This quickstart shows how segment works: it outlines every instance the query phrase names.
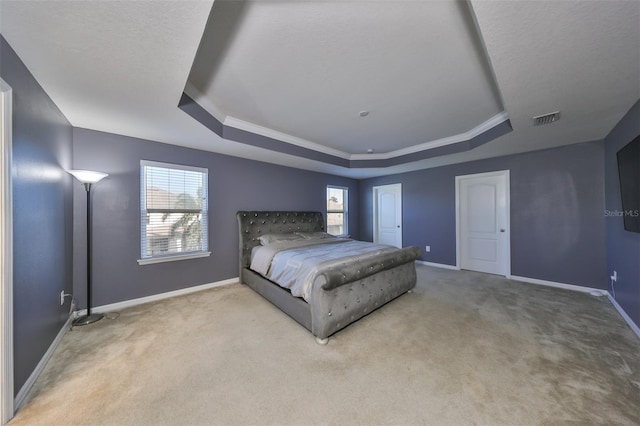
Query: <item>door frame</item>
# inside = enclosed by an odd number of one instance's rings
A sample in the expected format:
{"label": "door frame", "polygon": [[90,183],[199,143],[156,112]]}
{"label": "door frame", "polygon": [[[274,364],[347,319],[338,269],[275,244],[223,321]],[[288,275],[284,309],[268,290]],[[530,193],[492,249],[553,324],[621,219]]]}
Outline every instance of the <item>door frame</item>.
{"label": "door frame", "polygon": [[506,222],[505,225],[506,233],[505,238],[506,246],[504,252],[504,257],[502,260],[506,264],[505,273],[506,278],[511,278],[511,250],[510,205],[510,170],[501,170],[497,171],[489,172],[465,175],[455,176],[455,201],[456,223],[456,265],[457,269],[461,269],[461,228],[460,223],[461,219],[460,208],[460,187],[463,180],[492,177],[503,177],[505,184],[505,207],[506,211],[505,218]]}
{"label": "door frame", "polygon": [[378,192],[380,189],[394,187],[398,189],[400,196],[400,230],[401,228],[400,237],[400,247],[402,247],[403,241],[403,213],[402,190],[402,183],[397,183],[395,184],[381,185],[373,187],[373,239],[374,243],[379,241],[378,232]]}
{"label": "door frame", "polygon": [[0,424],[6,424],[14,415],[14,403],[13,344],[13,264],[12,179],[11,165],[12,161],[12,89],[5,81],[0,78],[0,120],[1,124],[0,139],[0,171],[4,182],[0,187],[0,262],[2,269],[0,276],[0,307],[2,311],[0,316]]}

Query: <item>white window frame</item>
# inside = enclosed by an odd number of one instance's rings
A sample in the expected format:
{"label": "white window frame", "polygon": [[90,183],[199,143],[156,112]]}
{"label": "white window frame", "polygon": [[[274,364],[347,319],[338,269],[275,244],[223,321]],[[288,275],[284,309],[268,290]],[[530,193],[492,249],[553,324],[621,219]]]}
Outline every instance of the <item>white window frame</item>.
{"label": "white window frame", "polygon": [[200,172],[205,174],[208,180],[208,169],[204,168],[185,165],[152,161],[146,160],[140,160],[140,212],[141,218],[140,222],[141,226],[140,235],[141,240],[140,249],[140,254],[141,258],[137,261],[139,265],[144,265],[175,261],[206,257],[210,256],[211,252],[208,250],[209,214],[208,204],[209,200],[208,181],[207,184],[207,193],[205,197],[205,202],[201,213],[203,218],[207,222],[206,231],[203,236],[204,239],[203,250],[185,253],[167,254],[145,257],[143,254],[147,252],[146,229],[146,217],[147,213],[146,206],[146,182],[145,167],[159,167],[171,169]]}
{"label": "white window frame", "polygon": [[[349,191],[348,187],[332,185],[327,185],[325,192],[325,201],[326,217],[327,221],[326,226],[328,232],[328,223],[329,213],[343,213],[344,221],[344,233],[336,236],[344,237],[349,235],[349,221],[348,217]],[[327,194],[329,189],[335,189],[342,190],[344,194],[344,201],[342,210],[329,210],[326,205],[328,200]]]}

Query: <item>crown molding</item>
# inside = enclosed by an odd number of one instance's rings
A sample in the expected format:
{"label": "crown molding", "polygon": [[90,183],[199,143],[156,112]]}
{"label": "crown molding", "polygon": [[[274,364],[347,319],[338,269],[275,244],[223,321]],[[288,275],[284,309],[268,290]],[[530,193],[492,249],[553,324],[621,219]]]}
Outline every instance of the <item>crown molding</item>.
{"label": "crown molding", "polygon": [[221,123],[224,123],[227,117],[227,115],[205,95],[196,88],[187,80],[183,93],[188,96],[208,113]]}
{"label": "crown molding", "polygon": [[206,96],[188,81],[183,92],[208,114],[218,121],[223,128],[234,129],[249,133],[283,143],[333,157],[338,161],[344,160],[361,162],[374,161],[388,161],[400,157],[413,155],[433,149],[470,141],[474,138],[493,129],[509,120],[509,114],[504,110],[466,132],[448,137],[422,143],[416,145],[385,153],[353,154],[329,147],[298,137],[234,117],[226,114]]}
{"label": "crown molding", "polygon": [[349,160],[351,156],[350,154],[343,151],[328,147],[297,137],[265,127],[249,122],[235,118],[231,116],[227,116],[223,123],[224,126],[232,127],[237,129],[242,130],[270,138],[315,151],[326,154]]}
{"label": "crown molding", "polygon": [[385,160],[401,156],[415,153],[470,140],[479,135],[508,120],[509,116],[507,112],[503,111],[477,126],[467,132],[456,135],[427,142],[410,147],[392,151],[388,153],[372,154],[352,154],[349,159],[354,160],[371,160],[376,159]]}
{"label": "crown molding", "polygon": [[313,142],[265,127],[229,116],[227,116],[223,123],[224,125],[281,141],[330,155],[349,160],[387,160],[393,158],[424,151],[440,147],[470,140],[483,133],[508,120],[509,116],[507,112],[503,111],[477,126],[467,132],[452,136],[385,153],[361,154],[350,154],[343,151],[323,146]]}

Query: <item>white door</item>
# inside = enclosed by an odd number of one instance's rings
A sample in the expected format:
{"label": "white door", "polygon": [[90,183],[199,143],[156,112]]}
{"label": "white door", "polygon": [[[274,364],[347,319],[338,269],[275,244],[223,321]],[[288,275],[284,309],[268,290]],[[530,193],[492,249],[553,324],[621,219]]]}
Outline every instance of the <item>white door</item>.
{"label": "white door", "polygon": [[392,185],[379,186],[373,188],[374,202],[374,242],[382,244],[386,244],[401,248],[402,246],[402,189],[401,184],[394,184]]}
{"label": "white door", "polygon": [[501,275],[510,276],[509,193],[509,171],[503,171],[456,177],[457,222],[458,228],[458,264],[461,269],[465,269]]}

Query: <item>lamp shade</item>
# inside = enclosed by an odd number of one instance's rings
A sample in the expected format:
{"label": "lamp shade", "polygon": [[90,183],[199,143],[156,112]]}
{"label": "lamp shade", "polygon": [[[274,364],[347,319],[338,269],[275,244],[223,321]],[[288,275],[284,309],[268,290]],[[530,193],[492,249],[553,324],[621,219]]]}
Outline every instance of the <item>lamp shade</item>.
{"label": "lamp shade", "polygon": [[73,175],[76,179],[82,183],[89,183],[93,184],[98,182],[109,175],[109,174],[95,171],[81,170],[70,170],[69,173]]}

